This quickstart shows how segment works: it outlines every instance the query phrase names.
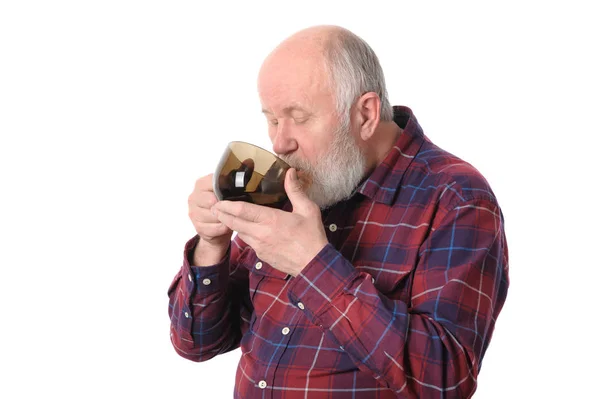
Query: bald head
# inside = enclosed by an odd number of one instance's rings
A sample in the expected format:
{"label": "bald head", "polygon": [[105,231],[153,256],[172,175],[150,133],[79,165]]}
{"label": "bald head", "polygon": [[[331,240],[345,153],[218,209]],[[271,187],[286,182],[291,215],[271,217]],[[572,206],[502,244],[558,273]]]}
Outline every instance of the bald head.
{"label": "bald head", "polygon": [[[329,42],[333,34],[340,28],[328,26],[318,26],[302,30],[285,39],[267,56],[263,63],[258,76],[258,88],[261,99],[266,97],[278,99],[285,95],[309,97],[313,95],[332,96],[331,87],[325,57]],[[289,102],[299,102],[300,98],[290,98]],[[305,100],[312,101],[306,97]]]}
{"label": "bald head", "polygon": [[304,29],[295,33],[284,40],[269,54],[265,60],[261,69],[261,74],[265,68],[272,67],[274,64],[278,66],[284,65],[289,67],[288,62],[323,62],[328,47],[332,37],[344,29],[336,26],[323,25],[321,26],[316,26]]}
{"label": "bald head", "polygon": [[393,120],[393,111],[388,99],[383,72],[376,55],[369,45],[362,39],[349,30],[339,26],[331,25],[317,25],[298,31],[281,42],[266,58],[259,73],[259,93],[261,84],[269,81],[269,77],[277,76],[276,81],[288,77],[277,75],[282,71],[307,77],[312,83],[316,79],[321,79],[322,89],[327,88],[332,94],[336,103],[336,111],[341,117],[348,113],[355,100],[364,93],[375,92],[381,103],[381,121],[389,121]]}

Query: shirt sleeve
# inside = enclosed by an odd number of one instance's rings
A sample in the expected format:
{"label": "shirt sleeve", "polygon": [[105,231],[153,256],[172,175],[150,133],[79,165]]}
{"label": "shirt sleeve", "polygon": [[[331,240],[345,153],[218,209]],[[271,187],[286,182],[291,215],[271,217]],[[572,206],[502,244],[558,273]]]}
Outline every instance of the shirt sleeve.
{"label": "shirt sleeve", "polygon": [[377,290],[368,273],[360,272],[331,245],[327,245],[291,283],[289,298],[302,309],[308,318],[339,344],[353,359],[360,369],[371,374],[385,386],[404,396],[417,398],[470,398],[475,391],[476,380],[484,353],[490,341],[496,320],[505,300],[508,286],[508,256],[501,212],[496,204],[488,200],[470,200],[457,203],[435,216],[430,234],[420,247],[419,259],[414,270],[410,304],[383,295]]}
{"label": "shirt sleeve", "polygon": [[170,332],[172,345],[178,354],[187,359],[200,362],[210,359],[217,355],[237,348],[244,333],[248,328],[250,317],[253,311],[249,296],[248,271],[237,263],[246,244],[235,236],[223,261],[215,265],[204,267],[190,266],[190,259],[199,240],[197,235],[185,244],[183,264],[168,288],[169,304],[168,312],[171,322]]}

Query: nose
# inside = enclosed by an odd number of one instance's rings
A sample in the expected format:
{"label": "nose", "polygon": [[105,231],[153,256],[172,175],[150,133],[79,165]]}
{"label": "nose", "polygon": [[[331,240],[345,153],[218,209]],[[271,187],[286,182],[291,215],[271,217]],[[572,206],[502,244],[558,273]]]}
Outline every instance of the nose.
{"label": "nose", "polygon": [[298,149],[298,145],[297,141],[293,138],[287,121],[282,121],[277,125],[277,129],[274,137],[272,137],[273,150],[276,154],[281,155],[286,155],[292,153]]}

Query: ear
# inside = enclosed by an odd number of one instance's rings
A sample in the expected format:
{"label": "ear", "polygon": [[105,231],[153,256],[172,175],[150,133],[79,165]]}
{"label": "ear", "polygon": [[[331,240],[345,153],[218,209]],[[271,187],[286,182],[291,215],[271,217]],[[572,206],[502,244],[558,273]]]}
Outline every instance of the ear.
{"label": "ear", "polygon": [[362,95],[356,102],[356,113],[359,124],[360,134],[362,140],[366,141],[370,139],[378,126],[380,119],[380,112],[381,102],[379,96],[374,92],[369,92]]}

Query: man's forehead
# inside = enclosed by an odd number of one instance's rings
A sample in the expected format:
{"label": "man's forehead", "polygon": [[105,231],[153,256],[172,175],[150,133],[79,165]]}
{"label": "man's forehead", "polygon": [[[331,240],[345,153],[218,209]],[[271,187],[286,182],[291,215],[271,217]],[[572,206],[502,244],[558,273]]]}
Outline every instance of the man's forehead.
{"label": "man's forehead", "polygon": [[290,113],[296,111],[306,111],[323,102],[329,101],[331,94],[328,83],[322,81],[314,76],[310,77],[304,76],[292,75],[285,79],[281,79],[273,78],[259,84],[259,95],[263,111],[273,111]]}
{"label": "man's forehead", "polygon": [[262,74],[258,82],[259,90],[265,94],[272,96],[299,90],[308,91],[322,85],[324,77],[319,71],[306,68],[300,68],[293,66],[289,66],[276,70],[271,73]]}
{"label": "man's forehead", "polygon": [[266,95],[276,94],[283,91],[309,90],[320,87],[327,83],[328,77],[323,59],[317,59],[309,57],[304,58],[294,57],[287,58],[283,57],[275,57],[265,62],[259,73],[258,80],[259,90]]}

